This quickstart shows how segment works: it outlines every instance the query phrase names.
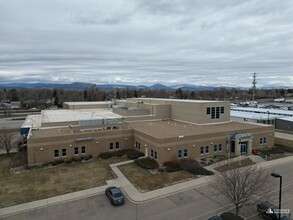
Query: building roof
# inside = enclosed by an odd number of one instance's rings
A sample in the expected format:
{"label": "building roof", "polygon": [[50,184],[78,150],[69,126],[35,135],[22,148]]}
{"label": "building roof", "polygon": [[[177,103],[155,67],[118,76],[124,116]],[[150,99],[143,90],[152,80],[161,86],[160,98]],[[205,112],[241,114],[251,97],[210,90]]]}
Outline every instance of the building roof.
{"label": "building roof", "polygon": [[283,117],[284,116],[270,114],[266,113],[262,113],[248,112],[239,111],[235,111],[232,109],[231,108],[230,115],[232,117],[244,118],[248,119],[263,120],[271,120],[277,118]]}
{"label": "building roof", "polygon": [[116,119],[121,118],[123,117],[119,115],[112,112],[112,110],[106,109],[84,109],[80,110],[43,110],[41,114],[42,114],[42,117],[41,122],[44,123],[63,122],[78,121],[83,120],[104,119]]}
{"label": "building roof", "polygon": [[138,100],[143,100],[147,101],[148,100],[153,101],[151,100],[155,101],[159,101],[174,102],[181,102],[198,103],[207,103],[224,102],[228,102],[226,101],[222,101],[206,100],[198,100],[182,99],[172,99],[156,98],[134,98]]}
{"label": "building roof", "polygon": [[250,123],[246,123],[234,122],[230,121],[225,123],[220,123],[200,125],[180,122],[171,120],[169,121],[158,121],[130,122],[129,125],[136,130],[151,136],[158,139],[171,138],[182,136],[191,136],[198,135],[213,134],[225,132],[235,132],[244,130],[249,129],[256,129],[260,128],[269,127],[267,125]]}
{"label": "building roof", "polygon": [[286,121],[293,122],[293,117],[285,117],[281,118],[278,118],[278,119]]}
{"label": "building roof", "polygon": [[25,127],[29,128],[34,127],[40,127],[41,125],[41,115],[28,115],[26,118],[26,119],[21,127],[21,128],[25,128]]}
{"label": "building roof", "polygon": [[73,106],[78,105],[92,105],[107,104],[112,104],[112,102],[110,101],[103,101],[105,102],[101,101],[94,101],[92,102],[64,102],[64,104],[71,105],[75,105]]}
{"label": "building roof", "polygon": [[232,110],[235,111],[252,112],[259,113],[264,113],[272,115],[274,114],[275,115],[292,116],[293,116],[293,111],[287,110],[270,109],[262,108],[258,108],[242,107],[233,107],[232,109],[231,107],[231,112]]}

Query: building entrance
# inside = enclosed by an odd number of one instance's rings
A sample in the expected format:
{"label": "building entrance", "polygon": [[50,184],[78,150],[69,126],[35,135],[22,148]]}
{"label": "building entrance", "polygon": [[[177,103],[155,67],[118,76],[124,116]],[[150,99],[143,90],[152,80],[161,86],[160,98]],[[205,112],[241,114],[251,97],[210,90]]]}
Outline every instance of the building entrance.
{"label": "building entrance", "polygon": [[240,151],[241,155],[246,154],[247,154],[248,144],[248,142],[241,142],[240,145]]}

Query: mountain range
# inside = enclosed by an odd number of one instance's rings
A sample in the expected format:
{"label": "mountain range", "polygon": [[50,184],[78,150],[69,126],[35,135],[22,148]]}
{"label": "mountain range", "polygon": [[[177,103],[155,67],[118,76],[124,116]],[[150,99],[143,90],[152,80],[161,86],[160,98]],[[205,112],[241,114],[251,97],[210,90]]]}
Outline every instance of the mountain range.
{"label": "mountain range", "polygon": [[[14,83],[0,84],[0,89],[21,89],[19,88],[26,89],[55,89],[78,90],[83,90],[87,89],[91,87],[95,87],[102,90],[125,89],[137,90],[141,89],[160,90],[175,90],[180,88],[183,90],[200,91],[213,90],[217,90],[221,88],[231,89],[233,87],[222,87],[208,86],[204,86],[189,84],[184,84],[172,85],[168,86],[161,84],[155,84],[151,86],[139,85],[138,86],[121,84],[97,84],[77,82],[67,84],[49,83]],[[266,89],[277,88],[275,87],[268,86],[266,87],[262,87],[262,89]],[[280,86],[279,88],[288,88],[288,86]],[[239,89],[249,89],[242,87],[236,87]]]}

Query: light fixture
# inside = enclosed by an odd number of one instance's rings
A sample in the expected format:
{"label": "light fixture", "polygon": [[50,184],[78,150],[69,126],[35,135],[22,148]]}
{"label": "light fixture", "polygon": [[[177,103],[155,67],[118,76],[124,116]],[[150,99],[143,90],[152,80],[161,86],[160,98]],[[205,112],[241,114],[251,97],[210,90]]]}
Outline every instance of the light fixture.
{"label": "light fixture", "polygon": [[191,145],[193,146],[194,149],[195,147],[195,145]]}
{"label": "light fixture", "polygon": [[43,151],[43,148],[40,148],[40,151]]}
{"label": "light fixture", "polygon": [[69,146],[70,147],[72,147],[71,143]]}
{"label": "light fixture", "polygon": [[129,139],[125,138],[125,142],[126,141]]}
{"label": "light fixture", "polygon": [[100,143],[98,142],[100,141],[96,141],[96,144]]}
{"label": "light fixture", "polygon": [[169,151],[170,151],[170,148],[166,149]]}

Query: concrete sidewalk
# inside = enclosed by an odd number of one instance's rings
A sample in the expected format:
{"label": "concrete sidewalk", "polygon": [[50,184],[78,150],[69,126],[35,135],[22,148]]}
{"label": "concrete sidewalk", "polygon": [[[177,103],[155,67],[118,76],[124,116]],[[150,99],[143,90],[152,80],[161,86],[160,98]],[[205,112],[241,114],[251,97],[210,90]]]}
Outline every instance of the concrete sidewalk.
{"label": "concrete sidewalk", "polygon": [[[107,185],[102,186],[89,189],[72,193],[41,200],[0,209],[0,217],[10,216],[16,214],[23,212],[55,205],[89,197],[104,193],[105,189],[109,186],[116,186],[122,188],[122,189],[129,200],[134,203],[140,203],[145,202],[164,197],[194,188],[201,186],[208,183],[209,176],[205,177],[202,177],[192,180],[176,184],[156,190],[143,193],[139,192],[129,181],[122,173],[118,168],[118,166],[134,162],[132,161],[128,161],[120,163],[110,165],[110,166],[117,176],[117,178],[112,180],[107,181]],[[267,168],[291,162],[293,161],[293,156],[283,158],[270,161],[266,161],[256,164],[256,166]],[[214,170],[214,165],[212,165],[206,168],[210,170]],[[235,160],[239,160],[237,157]]]}

